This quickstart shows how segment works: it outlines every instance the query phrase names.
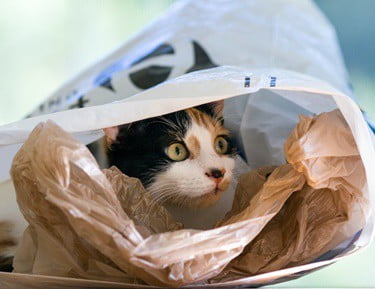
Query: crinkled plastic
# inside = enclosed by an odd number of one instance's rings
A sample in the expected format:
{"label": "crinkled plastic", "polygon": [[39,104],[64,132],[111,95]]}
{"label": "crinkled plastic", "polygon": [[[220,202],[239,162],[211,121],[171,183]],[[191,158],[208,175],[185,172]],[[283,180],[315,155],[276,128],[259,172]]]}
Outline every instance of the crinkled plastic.
{"label": "crinkled plastic", "polygon": [[[368,208],[367,200],[362,193],[366,180],[363,165],[348,127],[338,110],[328,113],[324,113],[317,117],[308,117],[300,116],[301,120],[287,140],[284,146],[286,158],[289,163],[274,170],[259,191],[268,190],[268,186],[288,186],[299,185],[298,190],[293,189],[293,193],[288,199],[276,217],[271,220],[261,232],[230,265],[231,278],[236,275],[257,274],[277,270],[282,268],[300,265],[311,261],[338,245],[357,232],[364,224],[366,212]],[[247,203],[255,201],[261,207],[265,200],[256,198],[262,193],[254,194],[250,193],[254,182],[244,174],[239,181],[243,187],[235,197],[234,208],[242,214],[248,210]],[[279,176],[279,171],[283,171],[284,176]],[[266,201],[272,198],[266,196]]]}
{"label": "crinkled plastic", "polygon": [[[73,78],[54,93],[31,114],[31,118],[0,126],[0,187],[1,199],[10,201],[0,203],[0,220],[17,220],[15,232],[23,232],[25,225],[18,211],[9,172],[13,158],[37,124],[51,120],[80,141],[87,144],[103,136],[103,128],[131,122],[160,115],[214,101],[225,100],[224,111],[225,126],[232,132],[243,158],[251,169],[267,166],[279,166],[278,176],[288,184],[287,175],[301,183],[299,176],[309,173],[308,184],[317,187],[324,192],[322,199],[332,195],[332,203],[340,205],[332,192],[345,190],[344,195],[356,196],[356,187],[351,187],[352,178],[360,172],[357,160],[360,155],[367,178],[361,197],[369,200],[373,210],[366,210],[363,205],[355,205],[346,226],[329,236],[334,242],[326,245],[327,249],[348,236],[347,240],[318,258],[308,262],[310,257],[296,252],[293,263],[281,258],[289,253],[287,245],[281,242],[269,257],[254,235],[248,243],[243,239],[232,245],[245,248],[240,253],[226,254],[228,264],[213,268],[203,278],[204,272],[189,277],[203,280],[193,287],[250,285],[258,286],[295,278],[335,262],[368,246],[374,234],[375,155],[373,138],[359,108],[351,98],[352,94],[334,30],[312,0],[274,0],[262,1],[226,0],[181,0],[116,50]],[[72,258],[67,247],[60,245],[65,240],[55,237],[44,243],[43,228],[40,221],[33,230],[28,229],[16,260],[18,272],[46,273],[54,271],[56,276],[0,272],[0,286],[10,288],[113,287],[117,288],[142,287],[140,277],[135,278],[108,255],[96,252],[93,243],[83,242],[89,253],[86,262]],[[341,142],[347,142],[333,130],[330,145],[337,141],[341,145],[324,148],[325,130],[317,130],[315,142],[298,134],[297,138],[306,143],[303,147],[310,152],[307,145],[317,146],[316,151],[333,156],[332,164],[339,174],[344,169],[348,175],[344,178],[335,175],[329,158],[318,159],[314,156],[301,162],[304,157],[304,150],[297,154],[300,143],[292,141],[292,147],[297,159],[288,159],[289,163],[286,167],[283,146],[299,120],[298,114],[308,116],[303,125],[314,130],[312,115],[339,109],[347,124],[358,151],[344,155],[345,160],[333,159],[342,157]],[[239,194],[232,210],[223,221],[235,227],[253,195],[261,192],[272,195],[272,191],[261,191],[269,168],[253,171],[240,186],[246,194]],[[155,246],[152,251],[137,245],[154,257],[140,256],[133,260],[142,260],[155,270],[146,274],[156,285],[166,281],[168,268],[173,268],[174,287],[189,281],[176,273],[189,265],[189,261],[176,265],[170,263],[161,269],[156,256],[177,256],[164,245],[160,254]],[[155,245],[165,243],[155,239],[159,230],[172,238],[179,224],[171,219],[164,224],[129,215],[133,212],[122,207],[117,209],[135,222],[134,227],[140,238]],[[304,189],[296,192],[284,191],[279,196],[290,196],[284,208],[294,205],[298,200],[297,195],[314,193]],[[73,231],[72,235],[78,243],[83,240],[70,224],[65,227],[58,225],[55,234],[64,229]],[[262,233],[266,237],[279,234],[268,222]],[[188,241],[205,236],[208,231],[190,231]],[[103,184],[110,183],[110,174],[95,170]],[[288,229],[297,239],[303,235],[294,231],[301,225],[291,222]],[[257,255],[258,263],[245,266],[247,254]],[[183,248],[176,253],[187,253],[186,260],[196,253],[193,247]],[[142,207],[143,202],[128,189],[133,204]],[[53,207],[49,199],[40,198],[52,206],[54,214],[64,214],[62,209]],[[273,222],[283,222],[285,213],[283,208]],[[349,236],[363,225],[362,209],[366,216],[366,223],[362,230]],[[254,217],[254,213],[262,213],[259,208],[247,214]],[[160,215],[156,205],[152,215]],[[222,248],[215,243],[209,250]],[[270,269],[288,267],[263,274]],[[221,231],[211,237],[225,236]],[[277,253],[280,257],[280,261],[273,258]],[[210,272],[214,276],[205,281]],[[293,168],[299,175],[287,170]],[[114,179],[121,180],[123,176],[119,175]],[[43,251],[34,245],[44,246]],[[107,281],[97,281],[98,276]],[[116,259],[121,254],[116,251]],[[87,237],[95,236],[90,232]]]}
{"label": "crinkled plastic", "polygon": [[[17,194],[17,199],[23,214],[30,225],[24,235],[14,262],[15,272],[94,279],[177,287],[198,282],[219,283],[308,262],[333,248],[362,228],[367,208],[362,192],[366,182],[364,169],[351,132],[340,112],[336,110],[316,117],[303,117],[285,143],[286,158],[288,163],[277,167],[261,168],[241,176],[232,209],[222,221],[210,230],[183,229],[162,206],[153,202],[138,180],[125,176],[115,168],[101,171],[86,147],[52,122],[42,123],[35,128],[14,159],[11,171]],[[318,141],[322,146],[309,146]],[[329,173],[328,166],[336,168]]]}

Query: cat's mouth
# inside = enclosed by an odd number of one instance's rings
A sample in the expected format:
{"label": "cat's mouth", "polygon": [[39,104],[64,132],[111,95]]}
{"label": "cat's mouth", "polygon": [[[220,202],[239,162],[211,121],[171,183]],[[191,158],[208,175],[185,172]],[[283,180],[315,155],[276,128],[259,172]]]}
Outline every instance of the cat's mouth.
{"label": "cat's mouth", "polygon": [[225,190],[221,189],[220,189],[218,185],[215,187],[215,188],[207,193],[205,194],[211,194],[215,195],[219,194],[223,191]]}
{"label": "cat's mouth", "polygon": [[164,203],[171,205],[180,207],[195,208],[204,208],[209,207],[215,204],[220,198],[223,192],[227,190],[231,181],[231,178],[227,178],[216,184],[211,186],[211,188],[205,191],[202,191],[200,195],[192,197],[187,194],[183,195],[176,193],[161,201],[161,197],[158,201]]}
{"label": "cat's mouth", "polygon": [[219,194],[217,193],[223,192],[227,190],[231,181],[231,178],[227,178],[221,181],[221,182],[217,184],[214,190],[214,194]]}
{"label": "cat's mouth", "polygon": [[215,186],[215,188],[197,197],[191,198],[190,207],[204,208],[207,207],[211,206],[217,202],[220,198],[223,192],[225,192],[228,188],[230,181],[231,180],[225,180]]}

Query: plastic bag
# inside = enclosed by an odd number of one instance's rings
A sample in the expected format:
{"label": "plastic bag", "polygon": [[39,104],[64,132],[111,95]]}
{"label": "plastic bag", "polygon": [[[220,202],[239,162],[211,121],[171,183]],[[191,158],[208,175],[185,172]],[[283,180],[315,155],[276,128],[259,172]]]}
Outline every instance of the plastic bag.
{"label": "plastic bag", "polygon": [[[286,157],[289,163],[274,169],[261,169],[242,176],[239,181],[233,206],[226,219],[211,230],[183,230],[162,206],[155,203],[138,181],[127,177],[115,168],[101,172],[95,160],[85,147],[55,125],[49,122],[38,126],[16,156],[12,168],[12,174],[20,207],[30,225],[25,234],[14,262],[15,272],[118,281],[145,282],[152,285],[177,287],[214,278],[235,280],[242,276],[271,271],[308,262],[332,249],[360,230],[364,226],[367,207],[361,191],[366,183],[364,169],[354,139],[338,110],[312,118],[303,117],[285,144]],[[337,170],[326,170],[332,166]],[[318,141],[320,145],[310,146]]]}
{"label": "plastic bag", "polygon": [[[34,117],[0,127],[0,192],[5,196],[13,197],[14,193],[9,182],[9,171],[13,157],[38,123],[51,119],[86,145],[102,136],[102,128],[164,114],[216,100],[225,99],[224,115],[226,124],[234,133],[242,155],[252,169],[261,167],[285,164],[283,145],[298,121],[298,113],[308,116],[337,109],[342,113],[352,133],[364,166],[367,182],[362,193],[374,207],[375,181],[371,177],[375,172],[375,156],[370,133],[359,109],[352,100],[345,69],[339,51],[334,30],[312,1],[275,0],[271,1],[244,1],[240,0],[224,1],[178,1],[169,11],[168,11],[117,50],[74,78],[55,93],[33,113]],[[373,235],[373,210],[368,210],[364,229],[331,251],[308,264],[226,282],[228,286],[250,283],[261,284],[284,278],[291,278],[331,263],[368,245]],[[0,273],[2,277],[1,282],[14,281],[10,284],[31,286],[29,279],[39,285],[45,282],[59,286],[65,284],[96,285],[93,281],[71,280],[67,284],[58,279],[18,275],[14,277]],[[7,202],[0,210],[0,214],[10,211]],[[22,231],[22,226],[16,229]]]}

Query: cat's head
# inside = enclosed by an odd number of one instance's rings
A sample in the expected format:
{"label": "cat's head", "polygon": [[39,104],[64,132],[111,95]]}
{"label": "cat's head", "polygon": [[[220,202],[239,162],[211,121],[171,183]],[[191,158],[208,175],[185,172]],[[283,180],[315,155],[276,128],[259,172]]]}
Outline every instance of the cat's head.
{"label": "cat's head", "polygon": [[226,190],[232,179],[235,151],[228,130],[223,127],[222,114],[223,102],[219,101],[180,111],[162,116],[139,121],[126,125],[105,129],[109,164],[117,166],[122,172],[130,176],[139,178],[156,200],[191,207],[206,207],[211,205],[219,199],[222,192]]}

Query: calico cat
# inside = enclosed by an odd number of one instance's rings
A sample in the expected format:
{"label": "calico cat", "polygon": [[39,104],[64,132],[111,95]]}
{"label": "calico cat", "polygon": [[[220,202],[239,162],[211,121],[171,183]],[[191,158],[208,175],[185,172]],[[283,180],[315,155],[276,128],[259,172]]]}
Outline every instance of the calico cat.
{"label": "calico cat", "polygon": [[143,184],[156,201],[187,207],[207,207],[215,203],[231,182],[234,165],[234,157],[236,153],[228,130],[224,128],[222,115],[223,107],[223,100],[153,118],[139,121],[130,124],[105,129],[108,162],[110,166],[114,165],[128,176],[139,178]]}

